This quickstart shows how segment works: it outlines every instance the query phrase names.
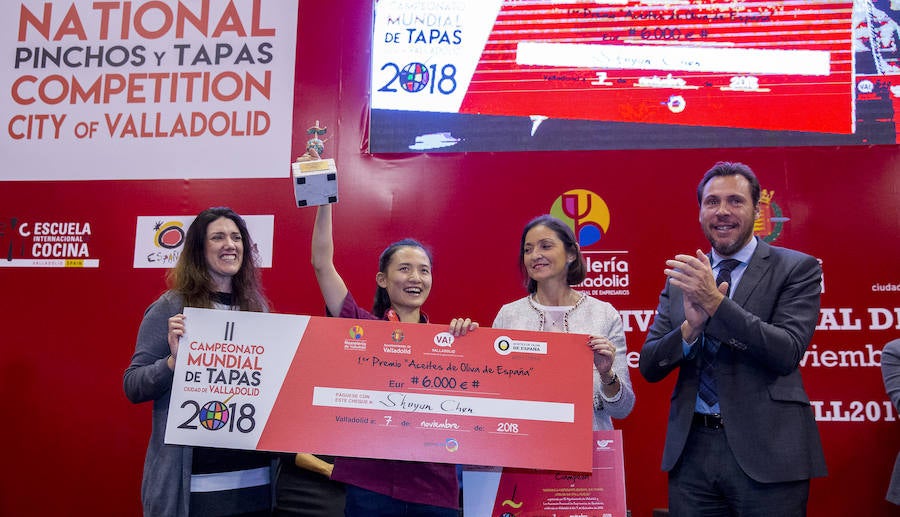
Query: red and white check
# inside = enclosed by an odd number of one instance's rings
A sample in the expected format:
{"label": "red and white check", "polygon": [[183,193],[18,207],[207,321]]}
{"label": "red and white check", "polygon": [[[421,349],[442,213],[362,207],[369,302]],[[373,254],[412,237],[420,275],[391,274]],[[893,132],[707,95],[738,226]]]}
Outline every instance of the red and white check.
{"label": "red and white check", "polygon": [[565,470],[586,472],[591,469],[592,358],[585,335],[518,331],[481,328],[463,337],[453,337],[444,325],[406,323],[185,308],[187,333],[180,342],[165,442],[177,444],[465,464]]}

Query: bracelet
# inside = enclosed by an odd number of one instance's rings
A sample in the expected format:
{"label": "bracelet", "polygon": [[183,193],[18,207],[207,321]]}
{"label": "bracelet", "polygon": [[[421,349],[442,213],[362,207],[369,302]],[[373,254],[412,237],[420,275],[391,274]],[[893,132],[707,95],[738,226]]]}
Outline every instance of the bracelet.
{"label": "bracelet", "polygon": [[612,378],[609,382],[605,382],[601,379],[602,384],[607,385],[605,386],[610,386],[618,382],[618,377],[616,372],[613,372],[613,376]]}

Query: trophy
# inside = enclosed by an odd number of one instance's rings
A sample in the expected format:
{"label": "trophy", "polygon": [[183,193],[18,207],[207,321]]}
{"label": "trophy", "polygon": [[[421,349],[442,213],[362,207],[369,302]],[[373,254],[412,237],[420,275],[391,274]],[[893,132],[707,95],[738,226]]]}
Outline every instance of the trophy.
{"label": "trophy", "polygon": [[336,167],[333,159],[322,159],[321,156],[324,151],[324,142],[323,138],[328,129],[320,126],[318,119],[314,126],[309,128],[307,132],[310,136],[306,146],[306,153],[298,158],[292,164],[292,178],[296,202],[298,208],[302,207],[323,205],[337,202],[337,188]]}

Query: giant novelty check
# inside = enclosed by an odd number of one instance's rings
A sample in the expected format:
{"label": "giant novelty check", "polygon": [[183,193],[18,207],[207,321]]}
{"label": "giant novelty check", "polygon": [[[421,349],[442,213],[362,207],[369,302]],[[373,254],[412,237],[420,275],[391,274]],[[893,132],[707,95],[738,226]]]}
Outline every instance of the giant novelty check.
{"label": "giant novelty check", "polygon": [[449,334],[447,325],[423,324],[185,308],[187,332],[179,344],[165,442],[175,444],[450,463],[580,471],[591,471],[592,359],[585,335],[480,328],[460,338]]}

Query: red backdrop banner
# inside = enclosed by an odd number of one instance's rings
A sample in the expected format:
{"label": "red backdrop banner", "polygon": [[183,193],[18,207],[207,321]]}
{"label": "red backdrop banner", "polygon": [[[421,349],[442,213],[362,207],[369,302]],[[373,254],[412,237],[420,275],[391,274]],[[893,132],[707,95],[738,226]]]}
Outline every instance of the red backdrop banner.
{"label": "red backdrop banner", "polygon": [[[648,385],[637,371],[637,357],[664,282],[665,259],[708,246],[699,227],[695,188],[703,172],[718,160],[742,161],[756,170],[766,194],[757,233],[774,244],[802,250],[821,259],[824,272],[821,318],[801,370],[814,405],[830,475],[812,482],[809,515],[891,515],[897,509],[883,501],[894,457],[900,448],[897,417],[886,396],[880,374],[880,351],[885,342],[900,336],[900,239],[900,151],[897,146],[709,149],[372,155],[366,153],[372,10],[352,0],[299,1],[297,55],[291,156],[302,154],[308,138],[305,130],[317,121],[328,127],[324,156],[336,159],[341,199],[334,209],[335,265],[364,307],[374,292],[378,253],[390,242],[409,236],[423,240],[434,252],[434,287],[425,309],[436,324],[464,313],[489,326],[501,305],[525,294],[517,262],[521,228],[533,216],[550,212],[567,216],[578,229],[591,264],[587,291],[612,303],[623,315],[637,403],[629,418],[614,423],[623,433],[628,508],[639,517],[666,506],[666,476],[659,470],[672,381]],[[263,270],[263,280],[275,312],[322,315],[325,309],[310,263],[310,239],[315,209],[296,209],[288,162],[280,178],[5,182],[0,185],[0,250],[4,259],[71,236],[83,258],[98,261],[90,267],[0,267],[0,312],[5,330],[0,365],[0,392],[7,414],[0,437],[8,445],[0,480],[0,515],[50,514],[139,515],[142,465],[150,429],[150,404],[131,405],[124,396],[121,376],[129,362],[144,309],[164,290],[163,269],[135,268],[136,226],[140,218],[190,216],[211,205],[229,205],[242,214],[273,215],[272,266]],[[36,228],[45,231],[42,242],[33,240]],[[107,166],[100,151],[93,167]]]}

